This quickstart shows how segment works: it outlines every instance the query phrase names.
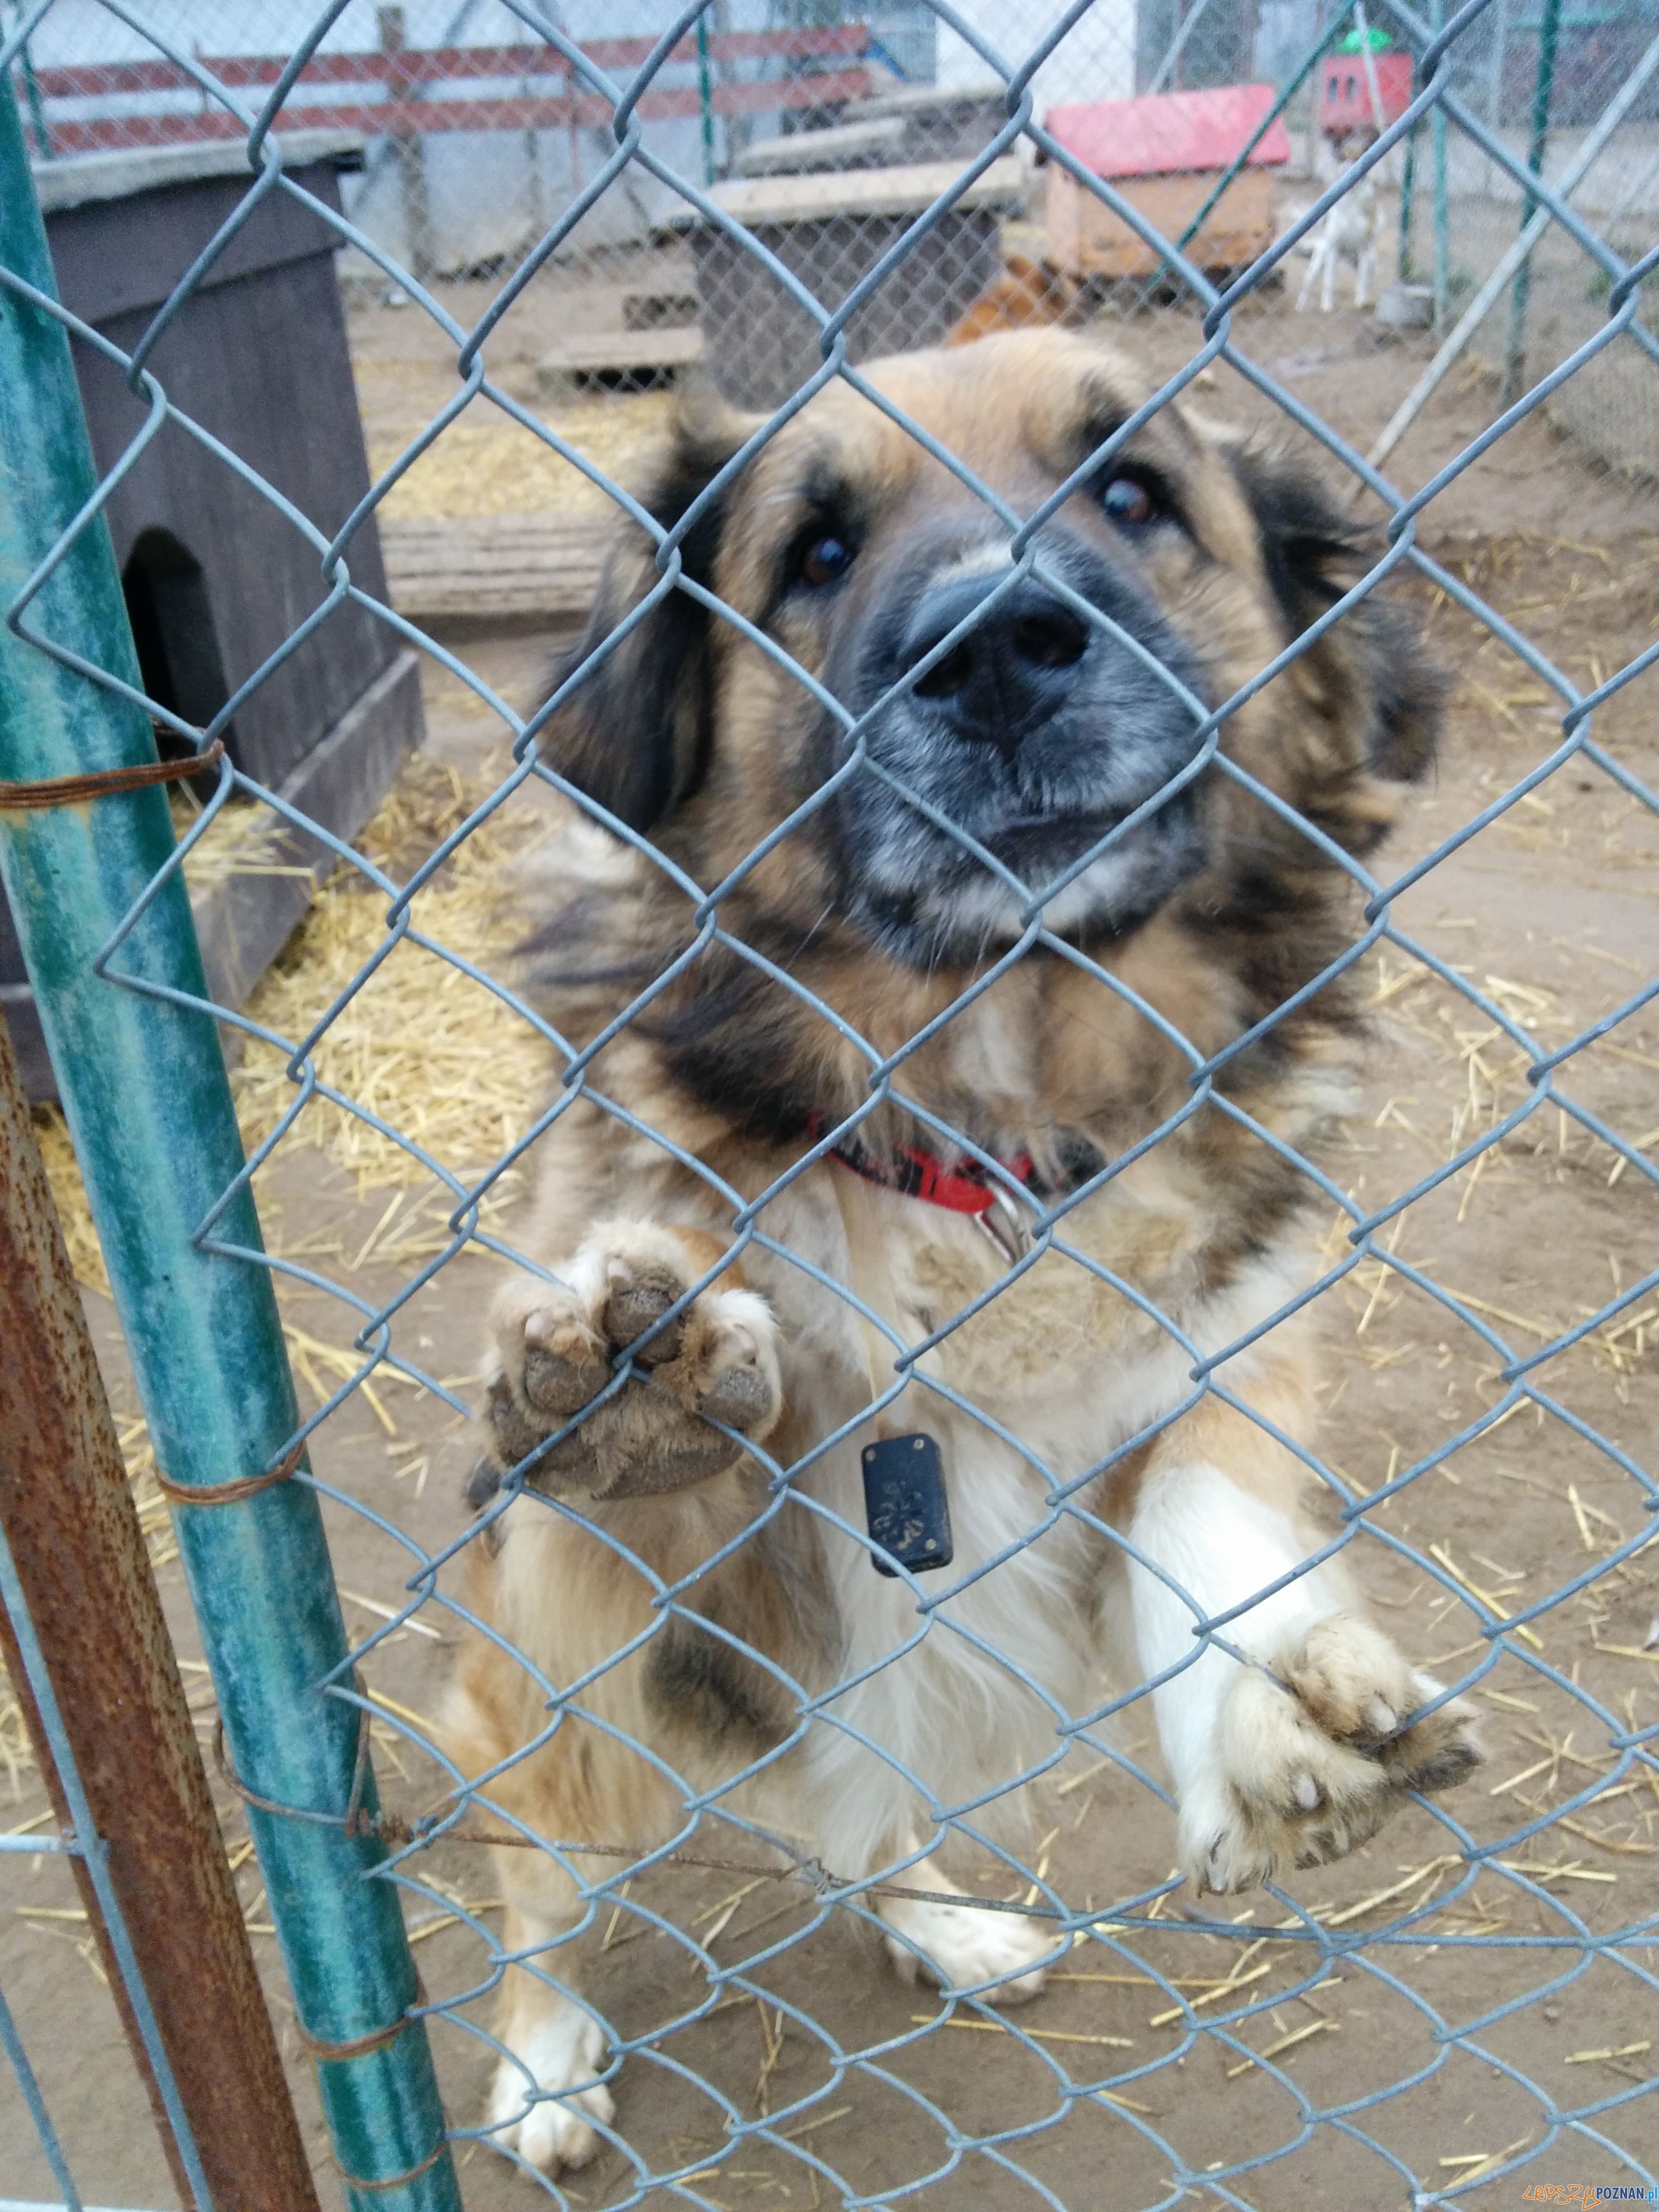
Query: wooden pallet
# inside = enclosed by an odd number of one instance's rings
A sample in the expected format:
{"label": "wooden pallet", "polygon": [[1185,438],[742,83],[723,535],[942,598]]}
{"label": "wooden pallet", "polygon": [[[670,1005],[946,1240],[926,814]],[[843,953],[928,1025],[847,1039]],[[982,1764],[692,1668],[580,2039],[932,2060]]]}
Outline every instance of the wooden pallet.
{"label": "wooden pallet", "polygon": [[678,289],[624,293],[622,304],[623,327],[629,334],[684,328],[697,324],[701,304],[695,289]]}
{"label": "wooden pallet", "polygon": [[648,390],[668,385],[703,359],[704,343],[702,329],[695,324],[568,335],[537,365],[537,383],[544,395],[556,397],[573,390],[599,385],[616,390]]}
{"label": "wooden pallet", "polygon": [[379,529],[392,605],[411,619],[538,616],[573,620],[585,615],[593,598],[612,526],[606,517],[576,519],[526,514],[437,520],[382,518]]}

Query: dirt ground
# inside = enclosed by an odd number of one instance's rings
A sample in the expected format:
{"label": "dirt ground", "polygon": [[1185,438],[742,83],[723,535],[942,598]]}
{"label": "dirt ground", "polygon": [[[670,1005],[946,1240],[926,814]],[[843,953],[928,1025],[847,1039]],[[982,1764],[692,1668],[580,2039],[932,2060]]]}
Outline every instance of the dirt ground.
{"label": "dirt ground", "polygon": [[[672,404],[669,392],[546,398],[536,372],[563,337],[620,327],[629,295],[690,289],[690,270],[677,255],[614,254],[600,276],[550,266],[533,280],[492,332],[486,355],[498,386],[603,467],[623,474],[659,433]],[[1368,450],[1436,351],[1428,331],[1395,334],[1351,306],[1351,272],[1345,272],[1334,313],[1293,312],[1304,263],[1291,256],[1288,278],[1238,303],[1231,330],[1236,347],[1361,453]],[[1653,486],[1609,469],[1537,412],[1437,496],[1431,514],[1434,532],[1474,529],[1496,537],[1517,530],[1616,538],[1655,515]],[[475,398],[389,495],[387,513],[428,515],[533,511],[607,512],[604,495],[580,472],[483,398]],[[384,468],[456,391],[454,343],[418,311],[368,294],[350,311],[350,338],[373,463]],[[1495,313],[1398,447],[1387,471],[1402,491],[1413,492],[1488,426],[1496,413],[1497,380],[1487,362],[1503,332]],[[1173,374],[1203,343],[1192,316],[1167,307],[1126,317],[1109,308],[1090,329],[1159,374]],[[1194,398],[1233,419],[1272,422],[1275,410],[1224,361],[1212,368]],[[491,305],[492,287],[459,283],[434,287],[442,305],[463,328],[471,328]],[[1528,367],[1534,380],[1556,365],[1555,333],[1542,327]],[[1602,363],[1640,363],[1633,344],[1620,337]],[[1658,413],[1659,375],[1650,366],[1638,386]]]}
{"label": "dirt ground", "polygon": [[[1046,1804],[1032,1857],[1060,1894],[1103,1917],[1042,1998],[1009,2021],[957,2015],[890,1977],[866,1932],[780,1881],[678,1869],[618,1890],[580,1946],[587,1995],[635,2050],[617,2082],[619,2149],[562,2185],[569,2203],[806,2208],[856,2203],[1118,2212],[1170,2201],[1178,2158],[1194,2202],[1380,2212],[1440,2199],[1507,2206],[1527,2182],[1631,2182],[1653,2166],[1659,2130],[1651,1924],[1659,1907],[1659,1787],[1628,1746],[1659,1723],[1659,1550],[1644,1490],[1600,1441],[1651,1468],[1659,1303],[1650,1291],[1534,1376],[1557,1412],[1529,1407],[1394,1490],[1501,1395],[1492,1345],[1381,1260],[1367,1259],[1324,1293],[1326,1461],[1366,1505],[1355,1546],[1358,1571],[1413,1659],[1473,1684],[1490,1765],[1437,1814],[1412,1811],[1347,1862],[1215,1918],[1174,1887],[1168,1814],[1112,1760],[1079,1749]],[[1659,842],[1653,816],[1601,766],[1577,758],[1448,855],[1394,902],[1393,924],[1552,1052],[1626,1001],[1654,969]],[[1549,1103],[1396,1218],[1381,1242],[1526,1355],[1645,1276],[1659,1243],[1656,1194],[1565,1107]],[[1533,422],[1435,503],[1424,541],[1583,689],[1650,645],[1659,610],[1659,498],[1586,466],[1577,447]],[[174,2201],[62,1866],[0,1859],[0,1973],[90,2203],[164,2208]],[[1376,1048],[1366,1099],[1323,1168],[1364,1206],[1409,1190],[1523,1100],[1525,1052],[1465,995],[1392,944],[1375,959]],[[1402,874],[1486,808],[1559,742],[1559,715],[1536,673],[1419,579],[1429,647],[1458,678],[1443,757],[1378,866]],[[318,1437],[319,1474],[433,1551],[459,1531],[471,1451],[464,1419],[435,1396],[389,1385],[350,1399]],[[270,1242],[374,1300],[398,1287],[437,1219],[331,1150],[285,1146],[261,1200]],[[1379,343],[1357,317],[1243,314],[1240,341],[1346,438],[1368,444],[1429,351],[1423,339]],[[430,1804],[435,1771],[410,1743],[440,1694],[453,1644],[445,1614],[431,1607],[369,1657],[377,1765],[394,1807]],[[498,1928],[488,1863],[450,1845],[431,1854],[408,1912],[427,1988],[440,2000],[477,1986],[485,1954],[458,1910]],[[1560,1071],[1560,1095],[1640,1146],[1659,1146],[1659,1018],[1651,1001]],[[443,364],[408,312],[365,307],[353,319],[376,459],[424,410]],[[495,1263],[470,1254],[453,1261],[401,1316],[399,1342],[465,1396]],[[401,1600],[410,1556],[346,1507],[327,1506],[331,1540],[352,1632],[366,1637]],[[238,1875],[326,2204],[338,2201],[255,1866]],[[290,1285],[283,1301],[307,1407],[332,1381],[350,1329],[335,1300]],[[1489,384],[1455,381],[1399,457],[1398,482],[1419,483],[1491,418]],[[498,726],[441,671],[428,689],[431,750],[470,774],[487,761]],[[1597,717],[1596,738],[1631,777],[1659,779],[1651,672]],[[151,1489],[146,1522],[205,1741],[213,1714],[164,1510]],[[450,641],[505,696],[526,698],[552,640],[525,629]],[[459,2019],[433,2031],[451,2119],[477,2125],[490,2058]],[[0,2187],[23,2199],[53,2193],[8,2080],[0,2078]],[[505,2212],[550,2200],[483,2146],[459,2149],[469,2212]],[[106,1298],[87,1297],[144,1497],[144,1447]],[[653,397],[575,408],[616,453],[661,419]],[[1166,319],[1123,335],[1166,371],[1192,342]],[[1135,1707],[1112,1744],[1156,1774],[1158,1757]],[[36,1777],[18,1763],[5,1827],[40,1816]],[[1231,371],[1217,370],[1205,404],[1238,416],[1252,405]],[[1528,1613],[1491,1665],[1486,1613]],[[1496,1858],[1468,1881],[1454,1822]],[[226,1840],[240,1851],[246,1829],[222,1790]],[[1201,2006],[1189,2027],[1153,1972]],[[726,2114],[775,2124],[733,2144]],[[1504,2160],[1536,2154],[1523,2175],[1484,2180]],[[667,2171],[695,2180],[630,2193]],[[1328,1256],[1347,1250],[1333,1208]]]}

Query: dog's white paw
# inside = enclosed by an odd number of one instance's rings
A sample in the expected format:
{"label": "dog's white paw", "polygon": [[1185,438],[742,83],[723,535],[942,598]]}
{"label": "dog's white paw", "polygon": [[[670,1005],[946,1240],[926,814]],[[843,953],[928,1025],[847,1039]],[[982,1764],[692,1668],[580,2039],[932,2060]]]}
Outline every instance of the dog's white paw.
{"label": "dog's white paw", "polygon": [[1406,1792],[1447,1789],[1481,1762],[1469,1707],[1454,1700],[1412,1726],[1401,1726],[1412,1712],[1438,1693],[1441,1686],[1413,1668],[1380,1629],[1352,1614],[1326,1617],[1271,1663],[1271,1672],[1239,1667],[1221,1706],[1210,1760],[1182,1791],[1181,1833],[1182,1864],[1197,1887],[1225,1893],[1250,1888],[1291,1865],[1305,1867],[1339,1859],[1368,1839],[1403,1802]]}
{"label": "dog's white paw", "polygon": [[560,1999],[558,2010],[524,2039],[515,2058],[503,2058],[497,2069],[489,2096],[487,2123],[493,2142],[515,2150],[533,2166],[548,2174],[585,2165],[594,2156],[602,2141],[588,2121],[608,2124],[615,2114],[610,2091],[595,2079],[604,2063],[605,2042],[597,2025],[576,2005]]}
{"label": "dog's white paw", "polygon": [[[971,1988],[982,2002],[1005,2006],[1019,2003],[1040,1993],[1061,1942],[1050,1928],[1023,1915],[906,1898],[881,1898],[878,1909],[888,1929],[884,1945],[897,1972],[908,1983],[923,1972],[948,1993]],[[952,1886],[927,1862],[908,1869],[902,1878],[908,1887],[947,1888]]]}

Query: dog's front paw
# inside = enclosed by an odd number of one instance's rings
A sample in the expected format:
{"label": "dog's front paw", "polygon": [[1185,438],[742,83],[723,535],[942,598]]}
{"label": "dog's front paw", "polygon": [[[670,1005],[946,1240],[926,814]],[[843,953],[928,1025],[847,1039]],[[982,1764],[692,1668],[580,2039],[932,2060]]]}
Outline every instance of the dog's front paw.
{"label": "dog's front paw", "polygon": [[[776,1327],[766,1302],[745,1289],[715,1285],[705,1290],[647,1342],[642,1342],[718,1253],[712,1238],[644,1224],[621,1224],[596,1231],[580,1249],[563,1285],[517,1284],[496,1308],[498,1370],[489,1387],[488,1414],[492,1449],[484,1473],[516,1465],[591,1405],[592,1412],[535,1462],[526,1479],[537,1487],[611,1500],[678,1489],[720,1473],[740,1459],[744,1448],[714,1423],[758,1441],[775,1422],[781,1406]],[[620,1390],[594,1405],[612,1382],[615,1358],[637,1345],[635,1373]],[[696,1264],[704,1244],[710,1258]]]}
{"label": "dog's front paw", "polygon": [[1438,1693],[1440,1686],[1412,1668],[1381,1630],[1351,1614],[1334,1614],[1319,1622],[1266,1671],[1240,1667],[1220,1710],[1210,1761],[1182,1792],[1181,1829],[1183,1864],[1197,1887],[1226,1893],[1252,1887],[1291,1865],[1304,1867],[1336,1860],[1365,1842],[1401,1805],[1407,1792],[1443,1790],[1481,1761],[1469,1707],[1455,1700],[1414,1723],[1409,1716]]}
{"label": "dog's front paw", "polygon": [[[1042,1992],[1048,1972],[1066,1944],[1051,1925],[1024,1915],[905,1896],[882,1895],[877,1907],[888,1931],[884,1940],[890,1961],[903,1980],[913,1983],[922,1972],[947,1995],[970,1990],[983,2002],[1005,2007],[1022,2002]],[[901,1877],[906,1888],[954,1887],[933,1863],[923,1860]]]}
{"label": "dog's front paw", "polygon": [[501,2059],[493,2081],[488,2108],[489,2140],[517,2152],[534,2167],[550,2175],[588,2163],[601,2145],[591,2121],[608,2126],[615,2113],[610,2090],[595,2079],[604,2063],[605,2039],[595,2022],[568,1999],[539,2027],[522,2053]]}

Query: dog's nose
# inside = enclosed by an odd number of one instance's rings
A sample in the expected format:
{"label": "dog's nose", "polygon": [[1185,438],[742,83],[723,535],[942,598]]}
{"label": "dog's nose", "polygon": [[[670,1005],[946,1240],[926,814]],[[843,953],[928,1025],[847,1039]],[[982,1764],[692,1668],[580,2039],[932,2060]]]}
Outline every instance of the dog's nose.
{"label": "dog's nose", "polygon": [[990,604],[995,581],[981,576],[936,586],[922,597],[901,644],[902,671],[908,672],[978,607],[985,606],[969,630],[914,687],[914,695],[930,702],[963,740],[993,744],[1007,757],[1062,704],[1090,648],[1090,626],[1045,587],[1027,577]]}

